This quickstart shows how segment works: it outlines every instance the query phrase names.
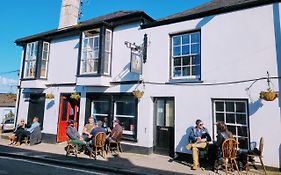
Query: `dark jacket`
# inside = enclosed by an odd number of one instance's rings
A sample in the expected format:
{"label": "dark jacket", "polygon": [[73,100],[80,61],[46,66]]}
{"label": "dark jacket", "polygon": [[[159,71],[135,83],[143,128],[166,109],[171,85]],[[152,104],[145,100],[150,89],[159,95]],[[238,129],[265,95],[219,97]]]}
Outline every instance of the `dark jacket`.
{"label": "dark jacket", "polygon": [[79,140],[80,138],[80,136],[76,128],[71,126],[67,126],[67,128],[66,133],[68,137],[72,140]]}

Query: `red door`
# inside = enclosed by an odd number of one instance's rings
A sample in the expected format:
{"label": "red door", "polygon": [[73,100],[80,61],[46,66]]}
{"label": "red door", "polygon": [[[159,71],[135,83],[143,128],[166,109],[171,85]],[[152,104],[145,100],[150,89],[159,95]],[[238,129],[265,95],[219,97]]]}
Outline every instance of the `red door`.
{"label": "red door", "polygon": [[61,96],[60,100],[59,111],[58,130],[57,138],[57,142],[62,142],[66,141],[67,138],[66,133],[66,129],[68,122],[70,119],[74,120],[74,124],[77,129],[78,127],[78,113],[79,107],[78,105],[79,103],[70,99],[69,96]]}

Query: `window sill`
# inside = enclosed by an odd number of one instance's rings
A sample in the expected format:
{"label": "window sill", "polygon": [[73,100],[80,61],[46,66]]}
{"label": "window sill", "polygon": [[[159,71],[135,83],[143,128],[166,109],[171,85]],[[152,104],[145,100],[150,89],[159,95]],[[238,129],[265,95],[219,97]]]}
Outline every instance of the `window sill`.
{"label": "window sill", "polygon": [[75,76],[79,77],[111,77],[111,75],[97,74],[80,74]]}
{"label": "window sill", "polygon": [[198,79],[171,79],[167,82],[166,83],[166,84],[170,84],[183,83],[203,83],[203,81]]}

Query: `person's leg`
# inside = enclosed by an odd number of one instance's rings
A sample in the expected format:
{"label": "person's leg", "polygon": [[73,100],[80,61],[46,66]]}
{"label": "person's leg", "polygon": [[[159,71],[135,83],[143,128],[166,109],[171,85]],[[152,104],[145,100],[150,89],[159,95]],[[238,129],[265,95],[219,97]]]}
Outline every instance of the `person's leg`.
{"label": "person's leg", "polygon": [[192,169],[196,170],[199,166],[199,157],[198,148],[205,148],[207,144],[208,143],[196,143],[192,144],[192,150],[193,164]]}

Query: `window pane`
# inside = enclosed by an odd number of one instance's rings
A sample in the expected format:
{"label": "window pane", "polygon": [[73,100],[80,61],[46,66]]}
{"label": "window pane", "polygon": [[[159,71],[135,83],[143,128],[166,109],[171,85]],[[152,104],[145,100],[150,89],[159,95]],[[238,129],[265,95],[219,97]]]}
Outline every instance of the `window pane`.
{"label": "window pane", "polygon": [[182,55],[186,55],[190,53],[190,46],[188,45],[184,45],[186,46],[182,46]]}
{"label": "window pane", "polygon": [[190,65],[190,57],[183,57],[183,66]]}
{"label": "window pane", "polygon": [[134,120],[135,120],[134,118],[122,117],[115,117],[119,119],[120,123],[120,124],[124,130],[128,131],[132,131],[129,133],[125,133],[131,135],[135,134],[134,133],[134,129],[135,127],[134,124]]}
{"label": "window pane", "polygon": [[157,114],[156,119],[156,125],[159,126],[165,126],[165,120],[164,115],[165,117],[164,112],[164,100],[157,100],[157,107],[156,116]]}
{"label": "window pane", "polygon": [[224,102],[215,102],[215,107],[216,111],[224,111]]}
{"label": "window pane", "polygon": [[194,54],[198,54],[199,52],[199,44],[192,44],[191,47],[191,53]]}
{"label": "window pane", "polygon": [[236,120],[237,124],[241,124],[246,125],[246,115],[244,114],[236,114]]}
{"label": "window pane", "polygon": [[200,66],[192,66],[192,75],[194,75],[199,76],[200,74]]}
{"label": "window pane", "polygon": [[248,150],[248,138],[238,138],[239,146],[239,148]]}
{"label": "window pane", "polygon": [[108,114],[109,112],[109,102],[105,101],[94,101],[93,104],[93,114]]}
{"label": "window pane", "polygon": [[230,126],[228,125],[227,127],[230,132],[234,135],[236,135],[236,127],[234,126]]}
{"label": "window pane", "polygon": [[46,65],[47,67],[46,63],[47,65],[46,61],[42,60],[41,63],[41,67],[40,76],[41,78],[45,78],[46,76],[46,67],[47,69]]}
{"label": "window pane", "polygon": [[174,66],[181,66],[181,58],[174,58]]}
{"label": "window pane", "polygon": [[200,63],[200,59],[199,55],[196,55],[191,57],[192,59],[192,64],[197,65],[201,64]]}
{"label": "window pane", "polygon": [[173,44],[174,46],[179,45],[180,45],[181,41],[181,40],[180,36],[174,36],[173,39]]}
{"label": "window pane", "polygon": [[134,116],[135,114],[135,103],[131,101],[123,101],[125,102],[121,101],[123,102],[116,102],[116,115],[130,115]]}
{"label": "window pane", "polygon": [[45,42],[43,44],[43,51],[48,51],[49,49],[49,43]]}
{"label": "window pane", "polygon": [[190,74],[190,67],[183,67],[183,76],[189,76]]}
{"label": "window pane", "polygon": [[248,133],[247,127],[239,126],[241,127],[237,127],[238,131],[238,136],[240,136],[247,137],[248,135],[247,131]]}
{"label": "window pane", "polygon": [[234,114],[226,114],[226,122],[229,123],[235,124],[235,118]]}
{"label": "window pane", "polygon": [[191,34],[191,42],[194,43],[199,43],[199,33],[193,33],[195,34]]}
{"label": "window pane", "polygon": [[216,113],[216,122],[220,121],[224,122],[224,114],[222,113]]}
{"label": "window pane", "polygon": [[234,102],[226,102],[226,111],[229,112],[234,112]]}
{"label": "window pane", "polygon": [[181,67],[175,67],[173,73],[174,73],[174,77],[178,77],[181,76]]}
{"label": "window pane", "polygon": [[190,43],[189,39],[190,35],[186,34],[184,35],[182,35],[182,44],[189,44]]}
{"label": "window pane", "polygon": [[173,100],[167,100],[166,103],[166,107],[165,105],[166,111],[166,127],[173,127],[174,125],[173,108],[174,105]]}
{"label": "window pane", "polygon": [[174,47],[173,50],[173,56],[177,56],[181,55],[181,47]]}
{"label": "window pane", "polygon": [[236,112],[246,112],[246,107],[244,106],[246,106],[244,102],[236,102]]}

